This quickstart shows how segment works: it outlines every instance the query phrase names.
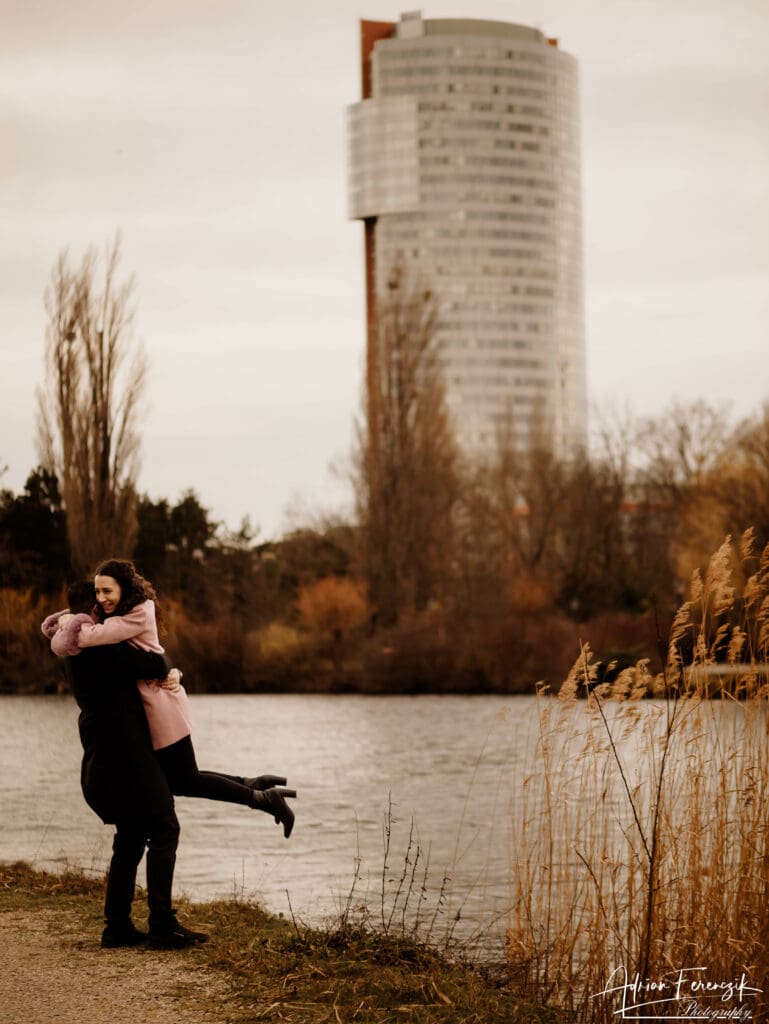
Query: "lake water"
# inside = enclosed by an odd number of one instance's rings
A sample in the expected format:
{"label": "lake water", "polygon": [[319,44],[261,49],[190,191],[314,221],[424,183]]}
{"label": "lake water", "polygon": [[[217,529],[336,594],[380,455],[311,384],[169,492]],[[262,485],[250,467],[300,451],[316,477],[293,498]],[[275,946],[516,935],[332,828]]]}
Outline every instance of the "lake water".
{"label": "lake water", "polygon": [[[390,902],[409,859],[405,888],[418,852],[410,909],[414,910],[429,855],[423,915],[432,916],[445,875],[450,877],[436,922],[437,932],[461,912],[459,931],[467,934],[503,915],[510,898],[511,793],[530,758],[537,733],[534,697],[386,697],[270,695],[191,696],[195,727],[193,735],[199,767],[246,775],[270,772],[287,776],[300,795],[293,803],[298,821],[288,842],[269,816],[234,805],[178,797],[177,810],[182,829],[176,877],[177,890],[197,900],[236,895],[260,899],[268,908],[317,922],[345,905],[357,874],[353,904],[364,898],[381,913],[383,883]],[[79,786],[80,749],[76,726],[77,707],[70,697],[1,697],[0,702],[0,861],[22,859],[51,870],[68,863],[102,872],[108,863],[112,833],[85,805]],[[392,817],[388,870],[383,872],[387,810]]]}

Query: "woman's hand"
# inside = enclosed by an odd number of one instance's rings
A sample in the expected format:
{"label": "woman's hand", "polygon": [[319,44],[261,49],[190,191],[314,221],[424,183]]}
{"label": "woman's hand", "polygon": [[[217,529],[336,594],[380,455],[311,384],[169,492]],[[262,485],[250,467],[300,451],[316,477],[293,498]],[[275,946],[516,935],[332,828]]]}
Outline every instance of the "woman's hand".
{"label": "woman's hand", "polygon": [[167,678],[160,683],[161,687],[170,691],[175,692],[181,689],[181,684],[182,672],[177,668],[172,668],[169,672]]}
{"label": "woman's hand", "polygon": [[69,612],[65,612],[59,616],[57,623],[58,629],[62,629],[66,627],[69,622],[74,618],[74,614]]}

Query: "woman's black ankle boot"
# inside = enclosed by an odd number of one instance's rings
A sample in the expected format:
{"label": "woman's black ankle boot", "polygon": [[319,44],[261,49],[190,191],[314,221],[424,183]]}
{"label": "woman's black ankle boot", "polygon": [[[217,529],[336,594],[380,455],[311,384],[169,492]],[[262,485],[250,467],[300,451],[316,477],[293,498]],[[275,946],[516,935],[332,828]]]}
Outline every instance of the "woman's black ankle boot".
{"label": "woman's black ankle boot", "polygon": [[272,787],[262,791],[254,790],[252,797],[253,801],[252,806],[272,815],[277,823],[283,825],[285,839],[289,837],[293,828],[295,817],[293,812],[285,801],[286,797],[292,798],[297,796],[296,790]]}

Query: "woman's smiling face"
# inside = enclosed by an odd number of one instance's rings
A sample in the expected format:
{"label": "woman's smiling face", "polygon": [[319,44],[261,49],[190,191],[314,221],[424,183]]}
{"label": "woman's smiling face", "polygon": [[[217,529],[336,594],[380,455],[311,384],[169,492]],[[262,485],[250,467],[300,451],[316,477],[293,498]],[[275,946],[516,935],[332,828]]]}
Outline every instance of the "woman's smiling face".
{"label": "woman's smiling face", "polygon": [[121,588],[119,584],[114,578],[109,576],[97,575],[94,581],[97,601],[101,606],[105,614],[109,615],[113,613],[120,602],[122,594]]}

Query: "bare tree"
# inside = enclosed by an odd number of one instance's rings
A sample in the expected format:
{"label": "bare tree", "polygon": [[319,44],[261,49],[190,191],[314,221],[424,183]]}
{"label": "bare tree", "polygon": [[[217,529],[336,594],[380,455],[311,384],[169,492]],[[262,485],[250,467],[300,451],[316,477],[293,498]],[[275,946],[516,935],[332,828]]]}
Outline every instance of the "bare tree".
{"label": "bare tree", "polygon": [[708,507],[718,529],[718,535],[721,539],[727,533],[737,538],[749,527],[754,528],[757,545],[762,549],[769,541],[769,401],[758,412],[738,423],[722,449],[719,460],[713,467],[703,488],[703,503]]}
{"label": "bare tree", "polygon": [[533,607],[549,593],[551,601],[574,617],[585,618],[607,609],[637,609],[652,591],[659,592],[670,576],[667,535],[655,509],[635,497],[633,488],[634,426],[631,421],[603,421],[600,425],[601,448],[590,456],[585,451],[563,456],[556,452],[545,421],[533,416],[523,446],[516,439],[521,436],[510,409],[498,427],[495,450],[470,475],[463,494],[461,525],[465,530],[462,569],[468,607],[487,609],[489,620],[514,613],[520,620],[520,604],[527,602]]}
{"label": "bare tree", "polygon": [[44,298],[48,319],[45,348],[45,386],[38,391],[38,444],[41,463],[58,477],[67,518],[68,541],[73,569],[83,573],[90,571],[97,560],[111,554],[131,555],[136,539],[136,483],[140,440],[138,426],[139,407],[144,388],[146,365],[143,349],[132,339],[134,280],[117,281],[121,244],[118,237],[105,250],[102,284],[97,284],[98,257],[93,247],[86,252],[78,268],[73,266],[66,251],[58,257]]}
{"label": "bare tree", "polygon": [[433,599],[440,599],[452,558],[452,514],[458,487],[458,453],[446,401],[435,330],[436,304],[430,290],[406,279],[400,267],[391,273],[386,294],[378,298],[378,328],[374,351],[369,352],[365,398],[366,422],[359,427],[355,480],[363,546],[363,563],[373,601],[383,623],[394,623],[403,612],[419,611]]}
{"label": "bare tree", "polygon": [[719,464],[728,445],[729,431],[727,410],[723,407],[713,408],[701,399],[686,405],[677,401],[672,403],[658,419],[649,419],[641,424],[639,445],[646,458],[646,464],[641,474],[643,483],[661,497],[677,504],[687,502]]}
{"label": "bare tree", "polygon": [[638,475],[638,492],[649,508],[656,508],[659,518],[666,520],[670,559],[681,582],[688,580],[693,569],[703,564],[724,539],[721,511],[713,495],[713,484],[730,472],[733,456],[733,440],[726,408],[709,406],[703,399],[686,404],[675,401],[657,418],[642,422],[639,434],[639,450],[642,460]]}

